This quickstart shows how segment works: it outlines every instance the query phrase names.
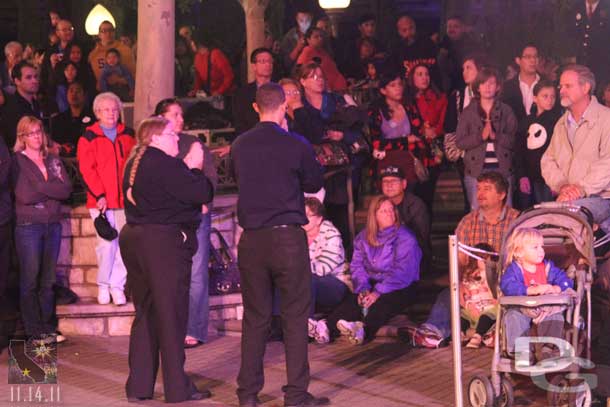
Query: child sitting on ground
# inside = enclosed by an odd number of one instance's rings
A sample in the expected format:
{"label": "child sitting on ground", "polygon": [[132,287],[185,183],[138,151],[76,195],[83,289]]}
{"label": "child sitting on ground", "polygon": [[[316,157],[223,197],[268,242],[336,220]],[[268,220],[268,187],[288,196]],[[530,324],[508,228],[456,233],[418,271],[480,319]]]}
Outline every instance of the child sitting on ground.
{"label": "child sitting on ground", "polygon": [[[500,287],[504,296],[530,296],[561,293],[569,288],[573,288],[573,282],[564,271],[555,266],[551,260],[545,260],[544,243],[542,233],[536,229],[528,228],[521,228],[514,232],[507,245],[507,267],[501,279]],[[504,325],[507,339],[508,351],[512,355],[515,351],[515,342],[517,338],[526,335],[533,321],[537,331],[537,336],[561,338],[564,323],[563,308],[555,306],[543,306],[539,307],[509,308],[505,314]],[[553,356],[553,350],[548,346],[536,346],[536,360],[546,359]]]}
{"label": "child sitting on ground", "polygon": [[135,82],[133,77],[127,67],[120,63],[120,54],[118,50],[114,48],[110,48],[106,53],[105,60],[105,64],[101,72],[99,83],[99,88],[101,92],[105,92],[109,91],[115,93],[123,101],[133,101],[135,86]]}
{"label": "child sitting on ground", "polygon": [[[460,280],[460,300],[461,328],[462,332],[466,332],[470,328],[474,328],[475,332],[466,346],[469,348],[478,348],[482,345],[484,336],[488,332],[495,322],[497,310],[497,301],[493,296],[487,281],[486,270],[486,261],[491,259],[491,255],[483,255],[480,260],[470,256],[468,263],[465,267]],[[475,246],[476,248],[490,252],[494,249],[487,244],[481,243]]]}

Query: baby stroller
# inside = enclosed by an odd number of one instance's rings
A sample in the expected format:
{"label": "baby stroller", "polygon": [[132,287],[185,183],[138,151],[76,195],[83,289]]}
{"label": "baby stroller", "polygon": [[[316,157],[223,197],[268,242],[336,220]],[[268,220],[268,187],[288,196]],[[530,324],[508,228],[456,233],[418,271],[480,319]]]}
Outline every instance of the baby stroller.
{"label": "baby stroller", "polygon": [[[467,391],[469,401],[472,406],[511,406],[514,400],[513,389],[509,374],[529,375],[533,382],[547,391],[548,406],[590,406],[592,397],[587,374],[579,373],[582,368],[591,368],[590,355],[591,313],[591,284],[596,267],[593,243],[592,214],[585,208],[552,202],[538,205],[522,213],[510,226],[504,237],[497,273],[489,273],[488,280],[493,293],[498,299],[499,305],[495,327],[496,331],[491,376],[477,375],[470,380]],[[546,258],[551,260],[574,281],[574,293],[567,293],[533,296],[502,296],[499,284],[506,260],[508,239],[517,229],[525,227],[538,229],[543,235]],[[541,306],[564,306],[565,323],[563,333],[563,351],[559,345],[560,355],[547,360],[535,362],[508,354],[503,320],[507,310],[513,307],[531,308]],[[531,355],[528,344],[526,356]],[[537,342],[533,336],[530,341]]]}

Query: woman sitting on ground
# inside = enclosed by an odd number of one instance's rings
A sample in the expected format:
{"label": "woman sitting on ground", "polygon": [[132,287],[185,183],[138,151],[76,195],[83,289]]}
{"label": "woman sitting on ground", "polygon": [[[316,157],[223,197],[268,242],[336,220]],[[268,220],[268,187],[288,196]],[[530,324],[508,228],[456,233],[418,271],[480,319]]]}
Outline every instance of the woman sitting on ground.
{"label": "woman sitting on ground", "polygon": [[306,232],[308,241],[312,276],[312,303],[309,322],[309,333],[311,337],[315,337],[317,322],[314,318],[315,311],[330,312],[341,302],[348,291],[347,283],[349,278],[346,272],[345,255],[340,233],[332,223],[324,218],[324,206],[316,197],[305,198],[305,209],[309,223],[302,227]]}
{"label": "woman sitting on ground", "polygon": [[368,212],[366,227],[355,239],[353,258],[351,265],[353,292],[346,295],[340,305],[331,313],[326,321],[322,320],[316,324],[315,337],[319,343],[325,343],[340,334],[346,335],[352,344],[361,344],[374,338],[378,330],[394,316],[401,312],[411,301],[414,295],[414,284],[419,278],[419,267],[422,255],[414,234],[401,224],[397,210],[389,199],[383,196],[377,196],[371,202]]}

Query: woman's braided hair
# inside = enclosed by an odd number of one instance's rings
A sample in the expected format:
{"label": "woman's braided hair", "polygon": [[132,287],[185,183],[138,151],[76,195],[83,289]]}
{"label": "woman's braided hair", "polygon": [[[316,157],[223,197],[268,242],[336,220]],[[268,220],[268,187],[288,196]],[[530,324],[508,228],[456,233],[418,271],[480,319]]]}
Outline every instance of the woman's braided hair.
{"label": "woman's braided hair", "polygon": [[163,117],[155,116],[142,121],[137,130],[136,135],[137,145],[132,149],[126,165],[125,170],[129,167],[129,162],[133,161],[128,175],[124,173],[123,177],[128,176],[128,187],[126,193],[127,198],[135,207],[136,203],[132,191],[137,171],[140,161],[152,139],[153,135],[161,133],[170,122]]}

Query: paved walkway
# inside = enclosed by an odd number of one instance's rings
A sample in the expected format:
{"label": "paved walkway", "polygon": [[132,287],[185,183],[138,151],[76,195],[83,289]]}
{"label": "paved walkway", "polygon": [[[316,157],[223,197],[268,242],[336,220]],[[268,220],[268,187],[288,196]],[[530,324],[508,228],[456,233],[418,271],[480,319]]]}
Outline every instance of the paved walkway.
{"label": "paved walkway", "polygon": [[[435,350],[413,349],[392,340],[380,340],[361,347],[354,347],[342,341],[326,346],[310,344],[310,361],[312,376],[310,389],[313,394],[329,396],[335,406],[363,407],[426,406],[453,406],[452,356],[450,348]],[[124,388],[127,372],[128,337],[75,337],[59,347],[58,379],[61,392],[61,403],[11,402],[11,387],[7,385],[7,350],[0,356],[0,406],[50,405],[87,407],[92,406],[134,406],[126,402]],[[235,381],[240,359],[239,337],[215,337],[206,345],[187,351],[187,370],[199,388],[208,388],[215,394],[211,400],[185,403],[180,405],[215,406],[237,406]],[[283,344],[276,342],[268,344],[265,362],[266,385],[261,396],[265,406],[283,406],[281,387],[285,382]],[[491,353],[488,349],[475,350],[463,349],[465,385],[472,374],[489,372]],[[159,375],[154,401],[137,403],[146,406],[162,406],[161,376]],[[540,396],[530,396],[519,399],[517,405],[541,406],[545,404],[530,401]],[[47,396],[49,385],[42,385],[43,397]],[[27,392],[22,385],[21,400]],[[13,399],[17,390],[13,385]]]}

